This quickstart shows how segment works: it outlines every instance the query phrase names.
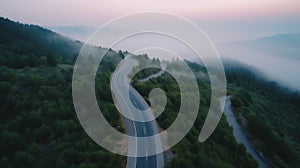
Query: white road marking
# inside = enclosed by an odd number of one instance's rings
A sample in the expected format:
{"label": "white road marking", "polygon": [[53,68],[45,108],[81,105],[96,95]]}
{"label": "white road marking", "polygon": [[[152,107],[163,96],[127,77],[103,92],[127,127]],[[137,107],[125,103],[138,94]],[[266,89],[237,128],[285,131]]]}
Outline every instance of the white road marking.
{"label": "white road marking", "polygon": [[146,129],[144,124],[143,127],[145,136],[146,134]]}

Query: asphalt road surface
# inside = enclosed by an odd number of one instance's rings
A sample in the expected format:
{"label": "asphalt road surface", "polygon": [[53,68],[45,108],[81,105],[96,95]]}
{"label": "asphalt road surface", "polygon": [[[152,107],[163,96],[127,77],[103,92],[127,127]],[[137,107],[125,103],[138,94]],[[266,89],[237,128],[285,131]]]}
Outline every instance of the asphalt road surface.
{"label": "asphalt road surface", "polygon": [[262,157],[260,156],[259,155],[251,145],[251,144],[248,138],[244,132],[243,131],[236,119],[232,110],[230,98],[230,96],[227,96],[224,108],[224,113],[226,116],[227,121],[229,124],[229,125],[233,127],[233,134],[238,142],[243,144],[246,148],[247,152],[251,154],[255,160],[259,163],[259,167],[262,168],[268,168],[267,164],[264,162]]}
{"label": "asphalt road surface", "polygon": [[[133,70],[131,69],[139,63],[128,56],[122,62],[112,76],[111,81],[111,88],[114,94],[114,98],[120,111],[127,111],[129,116],[132,118],[139,117],[145,119],[145,122],[134,121],[128,117],[123,116],[126,132],[129,136],[142,137],[148,137],[159,133],[157,124],[155,120],[149,120],[150,115],[141,114],[141,111],[135,109],[144,110],[150,108],[143,98],[133,87],[129,86],[128,74]],[[129,168],[162,168],[164,165],[164,157],[162,153],[160,154],[142,157],[128,157],[127,166]],[[142,151],[147,153],[147,148],[155,149],[156,145],[161,145],[161,141],[156,141],[155,142],[153,138],[153,143],[147,144],[133,144],[137,146],[133,147],[129,144],[128,148],[134,148],[141,149],[142,146],[147,146],[146,151]],[[132,102],[134,109],[127,105]]]}

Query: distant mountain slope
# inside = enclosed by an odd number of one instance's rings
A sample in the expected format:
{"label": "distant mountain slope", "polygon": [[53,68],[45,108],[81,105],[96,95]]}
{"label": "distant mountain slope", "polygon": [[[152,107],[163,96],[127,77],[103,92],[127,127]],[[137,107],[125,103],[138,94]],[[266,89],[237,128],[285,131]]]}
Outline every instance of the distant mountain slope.
{"label": "distant mountain slope", "polygon": [[276,56],[280,56],[294,58],[300,59],[300,33],[281,33],[283,34],[278,34],[267,37],[260,38],[256,40],[251,40],[235,42],[231,42],[226,45],[228,45],[252,50],[266,54]]}
{"label": "distant mountain slope", "polygon": [[282,33],[271,36],[261,38],[255,41],[258,41],[256,42],[267,43],[281,45],[287,45],[300,48],[299,47],[300,39],[300,33]]}
{"label": "distant mountain slope", "polygon": [[78,53],[82,45],[82,43],[61,35],[41,27],[34,25],[23,24],[16,22],[10,20],[6,18],[0,17],[0,50],[12,50],[21,54],[34,53],[37,55],[45,55],[49,53],[60,56],[72,56],[77,53]]}
{"label": "distant mountain slope", "polygon": [[82,41],[84,41],[97,29],[93,28],[84,26],[46,26],[46,28],[63,35],[65,35],[74,39]]}

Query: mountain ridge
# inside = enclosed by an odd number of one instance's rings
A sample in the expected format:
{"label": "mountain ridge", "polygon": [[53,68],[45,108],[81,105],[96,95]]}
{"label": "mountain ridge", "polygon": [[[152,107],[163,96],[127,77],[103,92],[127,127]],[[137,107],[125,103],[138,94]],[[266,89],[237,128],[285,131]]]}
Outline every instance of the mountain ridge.
{"label": "mountain ridge", "polygon": [[22,51],[17,51],[21,54],[25,54],[31,52],[33,52],[38,55],[46,55],[50,53],[61,56],[68,56],[70,57],[79,52],[80,49],[83,44],[79,41],[74,40],[68,37],[62,35],[40,26],[31,24],[25,24],[13,21],[7,18],[0,17],[0,24],[1,22],[0,31],[0,37],[1,35],[0,44],[1,48],[4,48],[9,50],[13,50],[17,49],[22,48]]}

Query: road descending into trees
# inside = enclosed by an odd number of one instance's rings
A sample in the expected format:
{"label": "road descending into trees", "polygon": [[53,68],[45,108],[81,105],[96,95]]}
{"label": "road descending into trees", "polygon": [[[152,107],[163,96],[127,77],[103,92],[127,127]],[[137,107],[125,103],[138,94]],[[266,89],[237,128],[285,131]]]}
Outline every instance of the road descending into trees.
{"label": "road descending into trees", "polygon": [[[151,116],[147,115],[143,115],[136,109],[143,110],[150,108],[143,98],[134,88],[130,86],[128,88],[129,79],[128,81],[128,76],[132,70],[133,66],[136,66],[136,61],[129,57],[125,57],[126,60],[122,63],[120,65],[117,69],[112,76],[111,81],[111,87],[118,107],[120,111],[129,111],[131,118],[129,118],[123,115],[125,126],[126,132],[129,136],[140,137],[148,137],[159,133],[157,124],[155,120],[150,121],[146,118]],[[127,166],[129,168],[162,168],[164,165],[164,157],[162,153],[160,154],[142,157],[128,157]],[[147,144],[147,148],[155,149],[157,145],[161,145],[161,141],[156,141],[153,137],[153,143]],[[142,145],[146,144],[134,144],[136,146],[129,146],[133,144],[129,143],[128,149],[137,149],[139,155],[139,147],[141,150]],[[132,119],[139,115],[145,118],[146,122],[133,121]],[[135,108],[129,109],[128,103],[132,103]],[[146,148],[146,151],[141,151],[148,153]],[[124,96],[127,94],[130,96]]]}
{"label": "road descending into trees", "polygon": [[233,127],[233,134],[236,139],[238,143],[242,143],[246,148],[247,152],[251,154],[255,160],[259,163],[259,167],[262,168],[269,168],[263,160],[252,147],[250,142],[246,135],[243,131],[236,119],[232,110],[230,98],[230,96],[227,96],[224,108],[224,113],[226,116],[227,121],[229,124],[229,125]]}

